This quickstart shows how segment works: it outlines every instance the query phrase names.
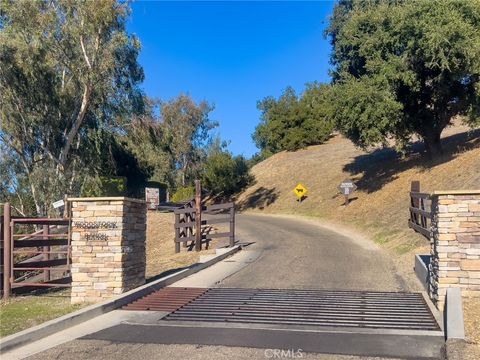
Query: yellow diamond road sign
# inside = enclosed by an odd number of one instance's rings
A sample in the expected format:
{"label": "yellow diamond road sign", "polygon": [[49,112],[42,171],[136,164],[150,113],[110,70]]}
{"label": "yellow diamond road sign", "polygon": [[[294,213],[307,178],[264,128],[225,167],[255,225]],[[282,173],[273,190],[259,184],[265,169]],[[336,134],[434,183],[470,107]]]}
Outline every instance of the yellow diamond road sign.
{"label": "yellow diamond road sign", "polygon": [[303,198],[301,197],[305,196],[308,191],[309,190],[302,185],[303,184],[298,184],[293,190],[295,194],[296,194],[298,198]]}

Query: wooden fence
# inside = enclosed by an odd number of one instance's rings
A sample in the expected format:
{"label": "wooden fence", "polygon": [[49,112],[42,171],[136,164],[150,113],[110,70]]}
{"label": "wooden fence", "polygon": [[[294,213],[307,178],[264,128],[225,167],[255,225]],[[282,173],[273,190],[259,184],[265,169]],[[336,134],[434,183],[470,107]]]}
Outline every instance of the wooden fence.
{"label": "wooden fence", "polygon": [[410,217],[408,223],[410,228],[419,233],[423,235],[430,240],[431,236],[431,195],[428,193],[424,193],[420,192],[420,181],[412,181],[411,185],[410,198]]}
{"label": "wooden fence", "polygon": [[70,223],[69,218],[40,218],[12,217],[8,202],[4,207],[4,213],[2,217],[2,229],[3,259],[2,263],[3,281],[3,298],[7,299],[13,288],[62,287],[70,287]]}
{"label": "wooden fence", "polygon": [[[226,203],[210,205],[206,205],[202,204],[200,181],[196,181],[196,194],[195,199],[187,203],[181,208],[174,210],[175,220],[175,253],[180,252],[180,242],[184,247],[195,248],[196,251],[201,251],[203,243],[209,243],[212,239],[219,238],[229,238],[229,246],[233,246],[235,241],[235,210],[234,203]],[[227,223],[229,224],[229,230],[222,232],[213,232],[213,225]],[[206,218],[202,217],[207,214]]]}

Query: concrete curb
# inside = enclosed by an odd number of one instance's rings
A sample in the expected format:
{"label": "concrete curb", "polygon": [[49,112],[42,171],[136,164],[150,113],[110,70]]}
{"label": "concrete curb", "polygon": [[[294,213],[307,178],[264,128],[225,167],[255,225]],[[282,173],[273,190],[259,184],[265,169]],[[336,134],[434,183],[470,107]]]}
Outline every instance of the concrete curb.
{"label": "concrete curb", "polygon": [[430,255],[424,255],[416,254],[415,257],[415,261],[414,270],[417,277],[422,284],[424,288],[428,291],[429,275],[429,268],[428,268],[430,260]]}
{"label": "concrete curb", "polygon": [[461,340],[465,340],[464,320],[463,313],[461,290],[460,288],[447,288],[445,308],[444,311],[445,335],[447,340],[454,339]]}
{"label": "concrete curb", "polygon": [[0,353],[10,350],[14,348],[40,339],[60,331],[79,324],[100,315],[119,308],[135,300],[161,288],[169,285],[190,275],[198,272],[228,257],[241,249],[239,245],[226,249],[218,249],[217,255],[207,261],[195,264],[186,269],[177,272],[131,290],[114,298],[99,304],[95,304],[74,312],[6,337],[0,340]]}

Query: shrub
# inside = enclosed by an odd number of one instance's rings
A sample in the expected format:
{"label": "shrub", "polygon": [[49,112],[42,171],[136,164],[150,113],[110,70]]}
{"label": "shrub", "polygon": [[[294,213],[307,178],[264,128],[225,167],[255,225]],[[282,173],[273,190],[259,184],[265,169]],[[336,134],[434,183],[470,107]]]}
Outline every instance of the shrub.
{"label": "shrub", "polygon": [[229,152],[223,151],[215,151],[208,156],[207,159],[202,176],[203,186],[211,192],[213,196],[228,196],[240,191],[250,183],[251,179],[247,162],[243,156],[237,156],[233,157]]}
{"label": "shrub", "polygon": [[193,187],[183,187],[181,188],[180,188],[172,195],[171,200],[173,202],[185,202],[190,200],[194,198],[195,196],[195,188]]}
{"label": "shrub", "polygon": [[127,177],[111,177],[101,176],[86,182],[82,190],[81,195],[83,197],[115,196],[125,196],[127,189]]}

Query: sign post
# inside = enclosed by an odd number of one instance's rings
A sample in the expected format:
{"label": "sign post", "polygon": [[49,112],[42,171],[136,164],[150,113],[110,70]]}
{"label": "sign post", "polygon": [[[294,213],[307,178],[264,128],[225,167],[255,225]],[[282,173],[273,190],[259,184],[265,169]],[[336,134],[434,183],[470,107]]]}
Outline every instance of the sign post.
{"label": "sign post", "polygon": [[345,179],[338,187],[339,191],[343,194],[345,198],[345,202],[344,204],[346,207],[349,203],[349,195],[351,195],[357,188],[357,187],[353,182],[353,181],[349,179]]}
{"label": "sign post", "polygon": [[158,188],[145,188],[145,191],[146,201],[149,209],[157,209],[158,206],[160,202],[159,201],[160,197]]}
{"label": "sign post", "polygon": [[303,184],[298,184],[293,190],[293,192],[297,195],[298,199],[297,201],[302,202],[304,199],[308,191],[309,190],[302,185]]}

